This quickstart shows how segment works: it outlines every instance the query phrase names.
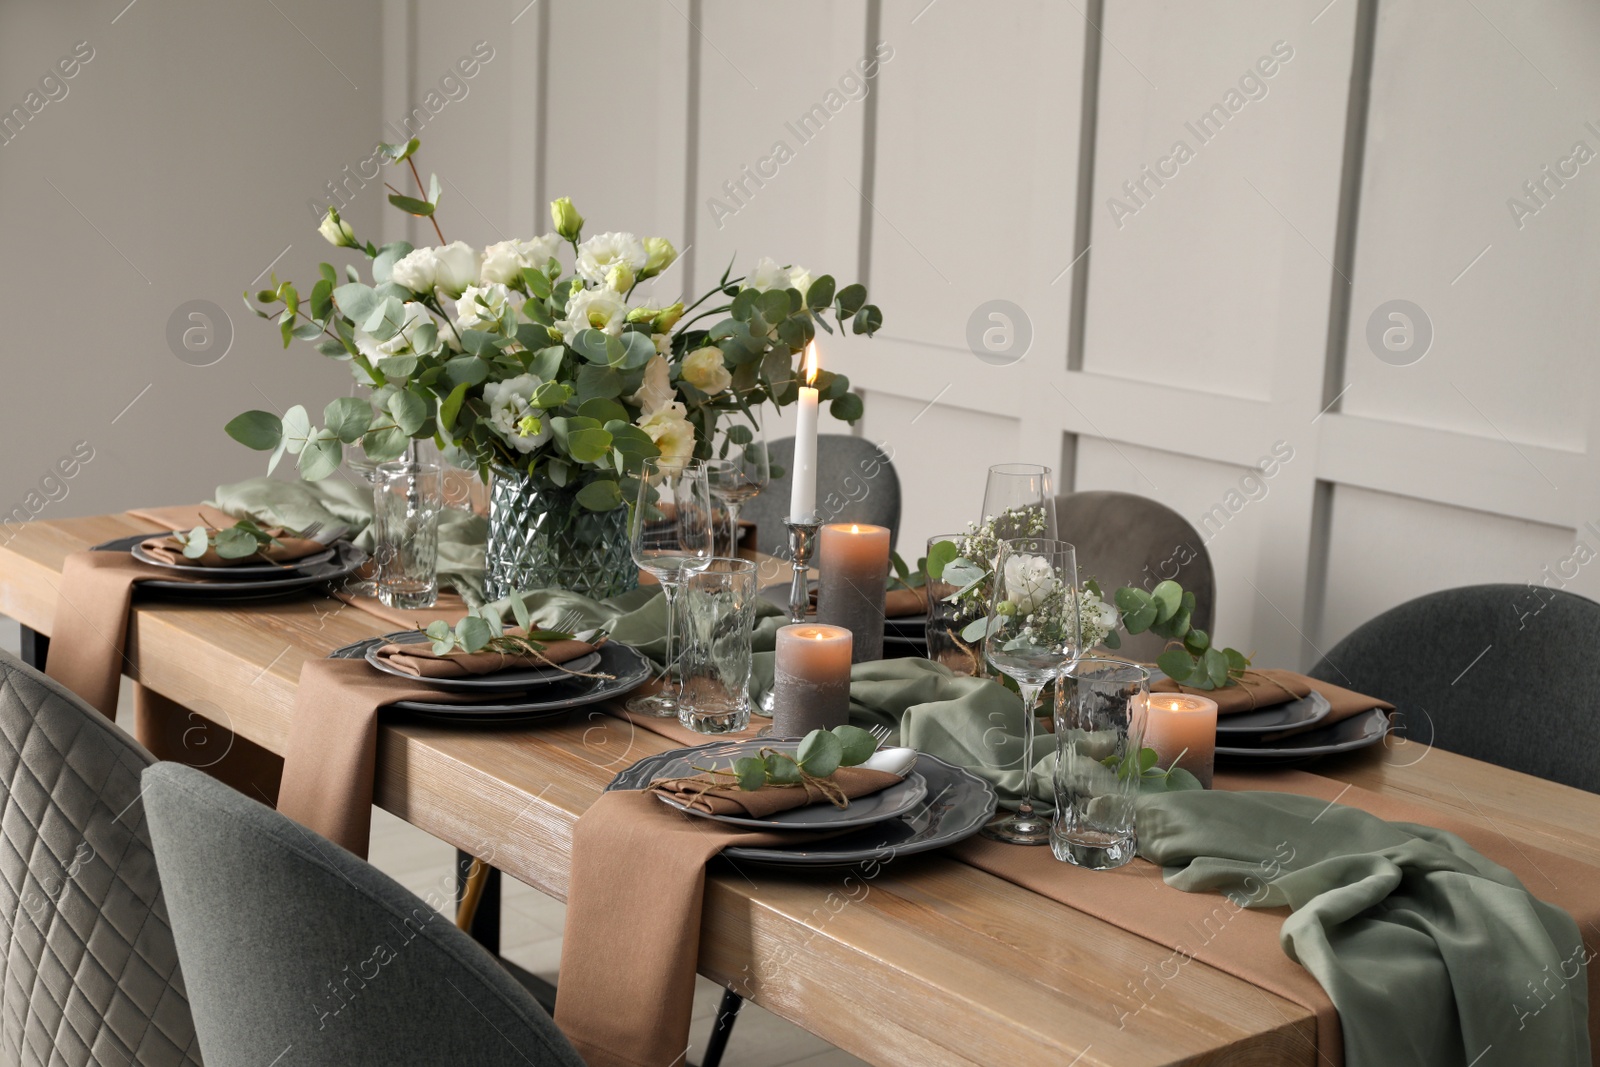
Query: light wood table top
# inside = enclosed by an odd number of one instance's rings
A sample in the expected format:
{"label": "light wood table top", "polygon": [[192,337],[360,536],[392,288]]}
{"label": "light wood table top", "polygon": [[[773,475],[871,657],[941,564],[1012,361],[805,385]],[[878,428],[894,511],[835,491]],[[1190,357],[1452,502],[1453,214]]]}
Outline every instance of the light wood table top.
{"label": "light wood table top", "polygon": [[[1306,1009],[1195,961],[1154,1000],[1139,997],[1136,980],[1171,954],[1168,949],[936,853],[888,862],[872,878],[715,865],[708,878],[699,970],[847,1051],[877,1064],[1277,1065],[1315,1063],[1314,1019]],[[394,722],[381,727],[376,800],[382,807],[548,894],[565,899],[573,824],[617,771],[672,744],[593,707],[537,727],[449,728]],[[284,750],[300,665],[339,646],[389,630],[382,621],[327,596],[242,607],[155,602],[137,604],[130,626],[128,659],[145,685],[276,753]],[[1600,797],[1422,746],[1400,744],[1321,764],[1321,774],[1492,826],[1518,840],[1600,864]],[[121,515],[28,523],[0,551],[0,613],[49,634],[63,559],[73,551],[148,527]],[[1121,1029],[1118,1014],[1136,1011]]]}

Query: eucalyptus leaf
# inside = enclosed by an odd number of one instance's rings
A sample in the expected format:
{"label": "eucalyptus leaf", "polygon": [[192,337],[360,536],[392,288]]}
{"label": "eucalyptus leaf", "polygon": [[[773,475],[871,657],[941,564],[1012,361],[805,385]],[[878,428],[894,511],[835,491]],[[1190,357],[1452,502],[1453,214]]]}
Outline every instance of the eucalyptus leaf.
{"label": "eucalyptus leaf", "polygon": [[844,752],[843,741],[831,731],[815,730],[804,737],[797,748],[796,759],[807,774],[818,777],[826,777],[834,773],[838,768]]}
{"label": "eucalyptus leaf", "polygon": [[863,763],[878,750],[878,741],[869,731],[852,725],[835,726],[831,732],[841,741],[841,753],[839,761],[841,766],[855,766]]}
{"label": "eucalyptus leaf", "polygon": [[237,416],[226,424],[225,429],[229,436],[249,448],[259,451],[268,451],[277,448],[283,438],[284,432],[282,420],[273,413],[252,409]]}

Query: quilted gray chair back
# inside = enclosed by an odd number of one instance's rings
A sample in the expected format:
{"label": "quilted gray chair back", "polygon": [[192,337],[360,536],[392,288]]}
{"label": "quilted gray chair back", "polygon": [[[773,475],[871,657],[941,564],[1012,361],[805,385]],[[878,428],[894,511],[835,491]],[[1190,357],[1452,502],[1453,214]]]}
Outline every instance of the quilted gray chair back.
{"label": "quilted gray chair back", "polygon": [[1370,619],[1332,648],[1309,673],[1314,677],[1385,699],[1396,705],[1395,728],[1413,747],[1393,750],[1389,761],[1402,765],[1424,758],[1429,745],[1593,792],[1600,792],[1600,715],[1596,715],[1594,695],[1600,688],[1600,604],[1580,596],[1535,585],[1488,584],[1450,589],[1418,597]]}
{"label": "quilted gray chair back", "polygon": [[582,1062],[542,1008],[485,951],[429,905],[342,848],[192,768],[159,762],[144,773],[145,801],[162,878],[171,904],[178,949],[191,983],[195,1023],[210,1067],[265,1067],[272,1064],[469,1064],[479,1067],[582,1067]]}
{"label": "quilted gray chair back", "polygon": [[141,775],[152,757],[73,694],[4,652],[0,652],[0,768],[4,775],[0,811],[0,911],[5,921],[5,951],[0,960],[0,1062],[28,1067],[180,1067],[201,1061],[140,797]]}
{"label": "quilted gray chair back", "polygon": [[[885,526],[891,531],[891,548],[896,544],[901,514],[901,487],[891,458],[868,439],[842,434],[820,434],[818,441],[816,505],[825,522],[853,522]],[[783,521],[788,517],[793,470],[794,437],[769,441],[769,462],[784,469],[783,475],[772,479],[769,486],[743,506],[740,517],[756,524],[760,551],[788,558],[788,534]],[[909,554],[912,561],[921,554],[919,545],[917,552]]]}
{"label": "quilted gray chair back", "polygon": [[[1165,578],[1175,580],[1197,597],[1191,625],[1210,634],[1214,614],[1215,582],[1210,556],[1200,535],[1181,515],[1163,503],[1134,494],[1111,491],[1085,491],[1056,497],[1058,537],[1075,545],[1080,576],[1096,578],[1109,601],[1116,587],[1131,585],[1149,590]],[[1119,655],[1152,663],[1166,645],[1166,640],[1150,634],[1123,635]]]}

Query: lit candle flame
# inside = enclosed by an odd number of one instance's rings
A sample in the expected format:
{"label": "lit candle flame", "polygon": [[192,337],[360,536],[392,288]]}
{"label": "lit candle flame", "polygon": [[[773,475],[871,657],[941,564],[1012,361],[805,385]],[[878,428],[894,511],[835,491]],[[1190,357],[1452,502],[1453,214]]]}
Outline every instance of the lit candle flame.
{"label": "lit candle flame", "polygon": [[802,367],[805,385],[809,387],[814,386],[816,380],[818,368],[818,356],[816,342],[813,340],[806,345],[802,362]]}
{"label": "lit candle flame", "polygon": [[852,524],[851,529],[852,534],[858,534],[861,532],[858,524]]}

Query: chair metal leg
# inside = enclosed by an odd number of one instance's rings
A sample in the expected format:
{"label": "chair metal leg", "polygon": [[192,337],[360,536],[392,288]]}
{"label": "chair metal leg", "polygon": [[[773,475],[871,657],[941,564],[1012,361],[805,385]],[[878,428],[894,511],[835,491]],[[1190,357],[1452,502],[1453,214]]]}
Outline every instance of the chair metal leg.
{"label": "chair metal leg", "polygon": [[21,657],[24,663],[40,671],[45,670],[50,638],[26,626],[21,626]]}
{"label": "chair metal leg", "polygon": [[744,1001],[742,997],[730,989],[724,989],[715,1020],[707,1045],[705,1054],[701,1061],[701,1067],[719,1067],[720,1062]]}
{"label": "chair metal leg", "polygon": [[468,897],[475,864],[481,873],[481,890],[477,890],[477,903],[470,916],[470,921],[463,928],[472,937],[494,955],[499,956],[501,917],[501,872],[480,862],[469,853],[457,849],[456,860],[456,894],[458,905],[458,920],[462,917],[463,907]]}

